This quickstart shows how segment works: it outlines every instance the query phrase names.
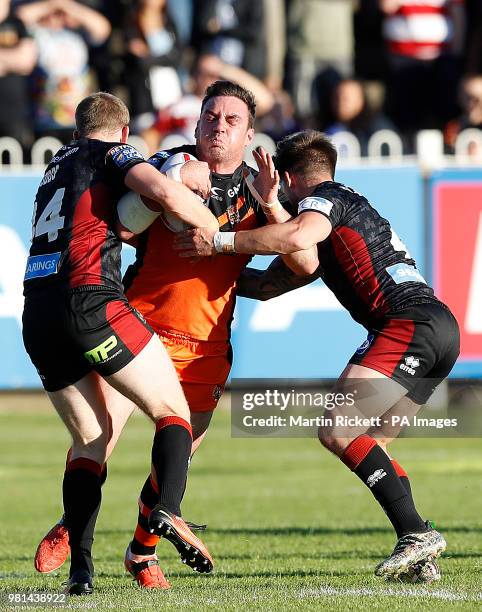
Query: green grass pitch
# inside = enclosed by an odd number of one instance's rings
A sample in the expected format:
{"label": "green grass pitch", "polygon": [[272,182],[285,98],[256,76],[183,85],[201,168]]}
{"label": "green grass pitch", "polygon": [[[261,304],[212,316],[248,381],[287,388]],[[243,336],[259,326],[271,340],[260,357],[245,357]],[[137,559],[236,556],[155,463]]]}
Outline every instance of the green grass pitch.
{"label": "green grass pitch", "polygon": [[[481,608],[482,500],[482,456],[480,439],[422,440],[401,440],[394,443],[392,453],[409,472],[418,506],[423,516],[434,520],[448,541],[448,549],[441,561],[443,580],[431,586],[386,584],[372,574],[375,565],[394,546],[394,536],[384,515],[359,480],[312,439],[231,439],[228,410],[219,410],[204,444],[193,460],[183,512],[186,518],[210,525],[204,537],[216,562],[215,573],[209,576],[197,575],[181,564],[173,546],[162,540],[158,548],[160,562],[173,587],[170,591],[145,592],[138,589],[123,569],[123,555],[135,525],[137,496],[147,473],[152,433],[148,421],[140,416],[132,418],[111,461],[94,546],[96,565],[95,596],[70,600],[70,609],[119,610],[360,610],[473,610]],[[31,395],[27,402],[29,409],[15,410],[15,402],[0,414],[0,591],[56,590],[67,577],[67,565],[54,575],[37,575],[31,562],[38,541],[61,514],[61,480],[68,439],[62,424],[52,411],[44,411],[41,396]],[[4,599],[0,609],[21,609],[7,607]]]}

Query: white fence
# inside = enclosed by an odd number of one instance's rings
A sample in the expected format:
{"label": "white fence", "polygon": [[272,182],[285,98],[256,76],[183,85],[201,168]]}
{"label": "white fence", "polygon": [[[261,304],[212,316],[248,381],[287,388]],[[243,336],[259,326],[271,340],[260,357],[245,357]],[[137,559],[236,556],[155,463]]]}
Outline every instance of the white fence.
{"label": "white fence", "polygon": [[[459,134],[455,141],[455,155],[444,155],[444,145],[442,133],[436,130],[422,130],[417,134],[415,156],[403,156],[403,143],[398,133],[390,130],[381,130],[373,134],[368,143],[368,157],[361,157],[361,146],[356,136],[349,132],[339,132],[331,138],[338,149],[340,165],[349,165],[355,162],[371,163],[398,164],[404,160],[417,161],[423,168],[430,169],[450,165],[482,165],[482,131],[477,129],[466,129]],[[0,169],[5,170],[24,165],[24,153],[19,142],[10,137],[0,137]],[[44,166],[60,147],[62,142],[53,137],[42,137],[32,145],[30,156],[32,166]],[[260,145],[271,153],[275,151],[275,143],[267,134],[257,133],[253,142],[252,149]],[[177,134],[170,134],[164,138],[160,148],[168,148],[180,146],[186,142],[184,137]],[[149,148],[140,136],[131,136],[128,141],[147,157]],[[248,150],[246,160],[250,165],[255,164],[252,155]]]}

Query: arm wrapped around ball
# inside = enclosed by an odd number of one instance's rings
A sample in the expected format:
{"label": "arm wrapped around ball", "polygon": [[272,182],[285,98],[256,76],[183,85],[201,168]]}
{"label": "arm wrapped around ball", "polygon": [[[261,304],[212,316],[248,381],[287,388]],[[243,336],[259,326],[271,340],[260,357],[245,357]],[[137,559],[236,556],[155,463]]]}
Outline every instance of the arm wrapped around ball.
{"label": "arm wrapped around ball", "polygon": [[[153,165],[147,163],[137,165],[130,170],[126,177],[126,184],[132,191],[124,195],[118,203],[118,233],[123,240],[129,240],[132,236],[140,233],[146,229],[160,216],[170,230],[176,232],[191,227],[210,227],[214,229],[218,228],[217,220],[207,207],[201,197],[196,195],[186,186],[165,176],[163,171],[164,165],[159,170]],[[208,189],[208,184],[201,179],[201,186],[204,192]],[[166,161],[171,161],[171,167],[180,165],[170,158]],[[182,164],[194,161],[191,155],[189,160],[184,160]]]}

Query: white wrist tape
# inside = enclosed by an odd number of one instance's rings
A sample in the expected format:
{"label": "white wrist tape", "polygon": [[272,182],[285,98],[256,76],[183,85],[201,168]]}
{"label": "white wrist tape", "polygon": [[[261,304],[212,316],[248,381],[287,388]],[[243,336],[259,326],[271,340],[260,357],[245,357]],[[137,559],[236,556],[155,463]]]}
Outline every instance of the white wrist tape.
{"label": "white wrist tape", "polygon": [[269,211],[270,212],[274,212],[283,208],[278,198],[276,198],[276,199],[270,202],[262,203],[262,207],[265,212]]}
{"label": "white wrist tape", "polygon": [[130,191],[121,198],[118,204],[117,208],[119,220],[126,229],[136,234],[139,234],[149,227],[159,215],[161,211],[154,211],[147,207],[142,200],[140,195],[134,192]]}
{"label": "white wrist tape", "polygon": [[172,166],[167,169],[162,171],[167,177],[179,183],[182,183],[181,172],[182,167],[188,162],[184,162]]}
{"label": "white wrist tape", "polygon": [[251,172],[245,177],[245,180],[249,190],[253,196],[260,205],[265,213],[269,214],[278,210],[282,209],[282,206],[278,199],[278,198],[270,202],[265,202],[257,190],[254,186],[254,182],[255,178]]}
{"label": "white wrist tape", "polygon": [[235,253],[235,238],[236,232],[221,232],[217,231],[214,235],[213,241],[214,247],[217,253]]}

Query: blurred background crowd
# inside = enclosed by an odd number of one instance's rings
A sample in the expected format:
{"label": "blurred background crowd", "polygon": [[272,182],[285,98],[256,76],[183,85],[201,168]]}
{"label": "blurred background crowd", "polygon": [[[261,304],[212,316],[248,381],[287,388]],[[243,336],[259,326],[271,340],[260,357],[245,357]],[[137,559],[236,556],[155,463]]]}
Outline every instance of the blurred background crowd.
{"label": "blurred background crowd", "polygon": [[319,128],[332,135],[345,130],[357,136],[363,156],[367,154],[367,142],[376,131],[387,128],[400,134],[405,154],[414,151],[416,133],[421,129],[441,129],[446,153],[451,153],[459,131],[469,128],[482,129],[482,0],[28,0],[0,0],[0,136],[10,136],[19,141],[26,152],[35,140],[48,134],[68,142],[73,131],[75,106],[82,97],[97,89],[113,92],[126,100],[132,115],[131,131],[143,137],[152,152],[170,134],[179,134],[192,142],[203,91],[216,79],[231,79],[254,91],[258,107],[257,129],[275,140],[302,127]]}

